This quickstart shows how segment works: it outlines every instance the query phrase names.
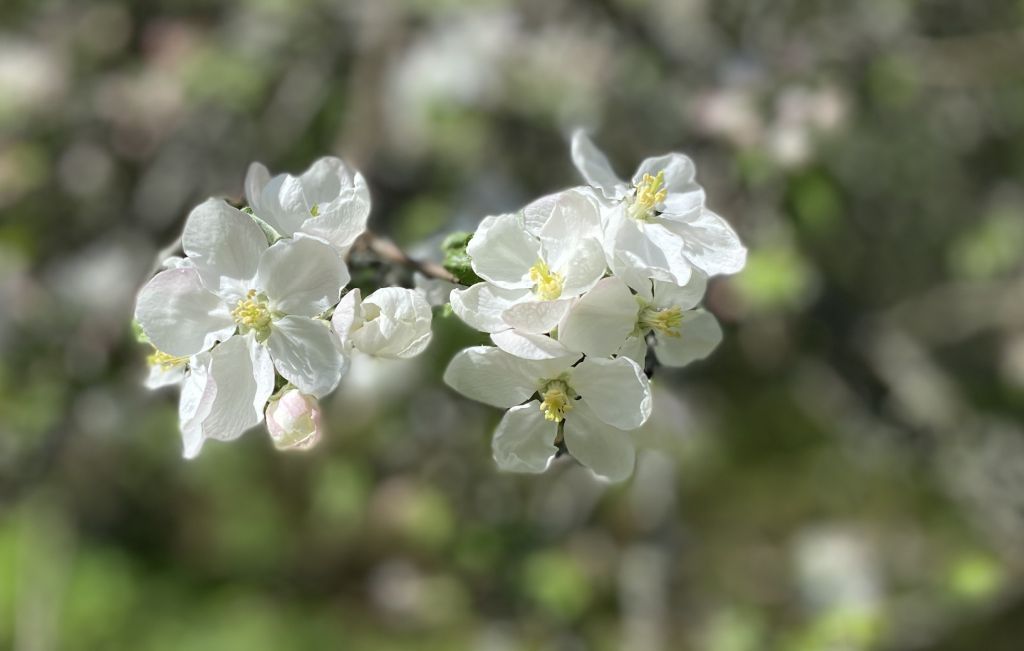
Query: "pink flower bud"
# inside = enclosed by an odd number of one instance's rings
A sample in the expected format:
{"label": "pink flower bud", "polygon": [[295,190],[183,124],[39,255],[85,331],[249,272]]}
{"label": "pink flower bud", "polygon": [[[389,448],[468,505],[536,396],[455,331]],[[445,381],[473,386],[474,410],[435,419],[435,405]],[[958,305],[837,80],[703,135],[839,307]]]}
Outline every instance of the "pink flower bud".
{"label": "pink flower bud", "polygon": [[296,450],[312,448],[319,440],[322,432],[321,411],[318,402],[314,397],[303,394],[295,389],[289,389],[278,398],[271,401],[266,410],[266,421],[268,430],[275,446],[282,450]]}

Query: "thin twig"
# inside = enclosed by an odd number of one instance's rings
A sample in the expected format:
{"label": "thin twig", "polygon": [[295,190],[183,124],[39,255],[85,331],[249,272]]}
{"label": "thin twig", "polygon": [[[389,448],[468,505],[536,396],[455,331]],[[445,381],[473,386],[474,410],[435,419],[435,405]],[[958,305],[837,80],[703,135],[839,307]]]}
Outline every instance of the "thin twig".
{"label": "thin twig", "polygon": [[427,277],[452,282],[457,282],[456,278],[442,266],[434,262],[414,259],[404,252],[399,246],[389,239],[368,230],[360,237],[360,244],[383,260],[420,273]]}

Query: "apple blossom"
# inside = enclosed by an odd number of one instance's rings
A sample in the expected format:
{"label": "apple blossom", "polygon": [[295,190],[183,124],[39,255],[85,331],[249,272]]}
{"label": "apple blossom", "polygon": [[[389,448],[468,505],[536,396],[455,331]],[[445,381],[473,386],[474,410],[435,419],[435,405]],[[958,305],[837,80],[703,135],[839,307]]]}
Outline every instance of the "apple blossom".
{"label": "apple blossom", "polygon": [[586,194],[570,190],[562,193],[551,202],[550,216],[534,234],[528,230],[522,213],[488,217],[483,220],[466,249],[472,261],[473,270],[486,281],[451,293],[453,311],[470,325],[484,332],[495,333],[515,329],[534,334],[546,333],[554,328],[567,311],[573,299],[593,287],[605,273],[607,265],[599,237],[600,217],[596,203]]}
{"label": "apple blossom", "polygon": [[359,172],[351,169],[337,157],[324,157],[317,160],[301,175],[280,174],[272,177],[265,166],[257,162],[251,163],[245,181],[246,196],[253,213],[283,236],[288,237],[301,233],[318,237],[333,245],[339,252],[344,253],[364,231],[370,210],[370,196],[365,180]]}
{"label": "apple blossom", "polygon": [[647,378],[638,364],[627,358],[606,359],[589,357],[578,362],[578,355],[544,360],[525,360],[494,347],[478,346],[459,351],[446,369],[444,379],[447,384],[469,398],[494,406],[508,409],[495,431],[492,447],[495,460],[502,469],[520,472],[543,473],[558,451],[556,443],[560,436],[569,453],[596,474],[611,480],[622,480],[632,472],[635,454],[629,432],[643,425],[651,414],[651,394]]}
{"label": "apple blossom", "polygon": [[631,282],[652,278],[681,285],[686,283],[694,266],[709,275],[736,273],[745,265],[746,253],[736,234],[726,221],[705,207],[705,191],[695,181],[696,167],[688,157],[675,153],[649,158],[643,161],[628,184],[614,173],[608,160],[594,145],[583,131],[576,131],[572,140],[572,159],[584,179],[599,192],[604,204],[603,216],[604,242],[612,271]]}
{"label": "apple blossom", "polygon": [[629,357],[642,364],[644,360],[647,340],[653,341],[655,355],[662,365],[672,367],[682,366],[709,355],[722,339],[721,329],[713,315],[697,307],[706,289],[706,277],[695,271],[687,285],[681,287],[660,281],[645,281],[639,284],[635,296],[623,281],[614,277],[605,278],[594,290],[579,300],[568,313],[559,328],[559,339],[567,347],[591,355],[607,355],[615,353]]}

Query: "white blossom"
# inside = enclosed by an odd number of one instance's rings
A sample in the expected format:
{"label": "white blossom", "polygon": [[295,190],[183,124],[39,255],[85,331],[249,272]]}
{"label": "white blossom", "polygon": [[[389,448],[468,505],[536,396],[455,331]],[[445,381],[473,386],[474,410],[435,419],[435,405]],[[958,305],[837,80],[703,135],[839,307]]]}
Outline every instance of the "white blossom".
{"label": "white blossom", "polygon": [[302,393],[296,389],[285,389],[280,396],[271,400],[266,409],[266,422],[268,431],[276,448],[283,450],[299,450],[311,448],[319,442],[323,429],[320,406],[316,398]]}
{"label": "white blossom", "polygon": [[353,347],[363,353],[377,357],[392,358],[409,358],[420,354],[430,342],[432,313],[430,306],[422,295],[414,290],[396,287],[388,287],[377,290],[361,301],[359,289],[353,289],[344,296],[332,316],[332,326],[345,347]]}
{"label": "white blossom", "polygon": [[651,278],[682,285],[687,282],[694,266],[709,275],[736,273],[745,265],[746,253],[736,234],[726,221],[705,207],[705,192],[695,181],[696,168],[689,158],[681,154],[673,153],[644,160],[628,184],[613,172],[608,160],[582,131],[576,131],[572,141],[573,162],[587,182],[599,191],[604,203],[603,218],[604,243],[612,271],[632,283]]}
{"label": "white blossom", "polygon": [[481,223],[467,248],[475,272],[486,281],[451,293],[451,302],[454,312],[470,325],[484,332],[497,333],[512,329],[532,334],[542,334],[551,331],[565,314],[574,299],[593,287],[605,273],[607,265],[599,237],[600,217],[596,203],[586,194],[570,190],[560,194],[551,201],[549,217],[533,234],[528,230],[523,213],[487,217]]}
{"label": "white blossom", "polygon": [[629,357],[642,364],[646,353],[646,341],[653,340],[655,356],[663,366],[678,367],[708,356],[722,339],[722,333],[715,316],[697,307],[706,291],[706,276],[695,271],[687,285],[681,287],[660,281],[644,281],[636,287],[636,295],[620,278],[608,277],[575,304],[559,327],[559,340],[568,347],[590,355],[608,355],[614,353]]}
{"label": "white blossom", "polygon": [[639,365],[627,358],[608,359],[589,357],[578,363],[577,355],[545,360],[525,360],[494,347],[478,346],[463,350],[454,357],[443,376],[447,384],[468,397],[493,406],[508,409],[496,430],[492,445],[495,460],[502,469],[520,472],[543,472],[557,452],[556,440],[561,436],[567,451],[596,474],[610,480],[622,480],[632,473],[635,457],[634,445],[629,432],[643,425],[651,414],[651,395],[648,381]]}
{"label": "white blossom", "polygon": [[265,166],[255,161],[250,165],[245,182],[246,196],[253,213],[283,236],[288,237],[301,233],[321,238],[344,254],[365,230],[371,203],[366,182],[360,173],[351,169],[337,157],[324,157],[317,160],[301,175],[280,174],[272,177]]}
{"label": "white blossom", "polygon": [[335,388],[347,366],[340,345],[326,321],[316,318],[337,302],[341,287],[348,281],[347,268],[330,245],[309,236],[280,241],[270,247],[263,232],[249,216],[217,200],[208,200],[192,211],[186,224],[182,243],[189,263],[161,271],[139,293],[134,317],[157,351],[151,359],[158,365],[173,367],[191,357],[182,390],[182,429],[186,442],[186,454],[197,452],[204,438],[233,439],[262,420],[264,404],[273,388],[275,370],[306,394],[324,396]]}

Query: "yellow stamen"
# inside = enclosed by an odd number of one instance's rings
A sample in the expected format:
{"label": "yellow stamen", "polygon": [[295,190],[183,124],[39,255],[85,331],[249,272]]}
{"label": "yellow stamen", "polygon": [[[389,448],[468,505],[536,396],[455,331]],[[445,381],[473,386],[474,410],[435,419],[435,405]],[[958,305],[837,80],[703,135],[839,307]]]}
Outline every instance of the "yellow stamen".
{"label": "yellow stamen", "polygon": [[236,323],[242,332],[255,331],[259,340],[264,340],[269,334],[272,317],[268,302],[265,297],[257,295],[256,290],[249,290],[245,298],[238,301],[231,314]]}
{"label": "yellow stamen", "polygon": [[187,356],[176,357],[154,348],[154,352],[147,357],[147,363],[152,366],[159,366],[164,371],[169,371],[176,367],[186,364],[188,360]]}
{"label": "yellow stamen", "polygon": [[318,204],[313,204],[313,205],[310,209],[310,213],[312,217],[318,217],[320,213]]}
{"label": "yellow stamen", "polygon": [[643,221],[651,217],[657,206],[664,202],[668,193],[664,185],[664,171],[662,170],[655,176],[645,173],[640,182],[635,185],[635,194],[630,207],[630,215],[635,219]]}
{"label": "yellow stamen", "polygon": [[563,274],[552,272],[544,261],[540,260],[530,268],[529,273],[530,278],[535,284],[534,290],[537,296],[543,300],[553,300],[558,299],[561,295],[564,282]]}
{"label": "yellow stamen", "polygon": [[671,337],[679,337],[682,323],[682,310],[678,307],[665,308],[661,309],[650,306],[642,307],[638,320],[638,329],[643,330],[654,330],[659,334]]}
{"label": "yellow stamen", "polygon": [[571,403],[572,397],[572,391],[566,382],[562,380],[551,380],[544,385],[540,392],[542,400],[540,407],[546,420],[560,423],[564,418],[567,412],[571,411],[573,407]]}

